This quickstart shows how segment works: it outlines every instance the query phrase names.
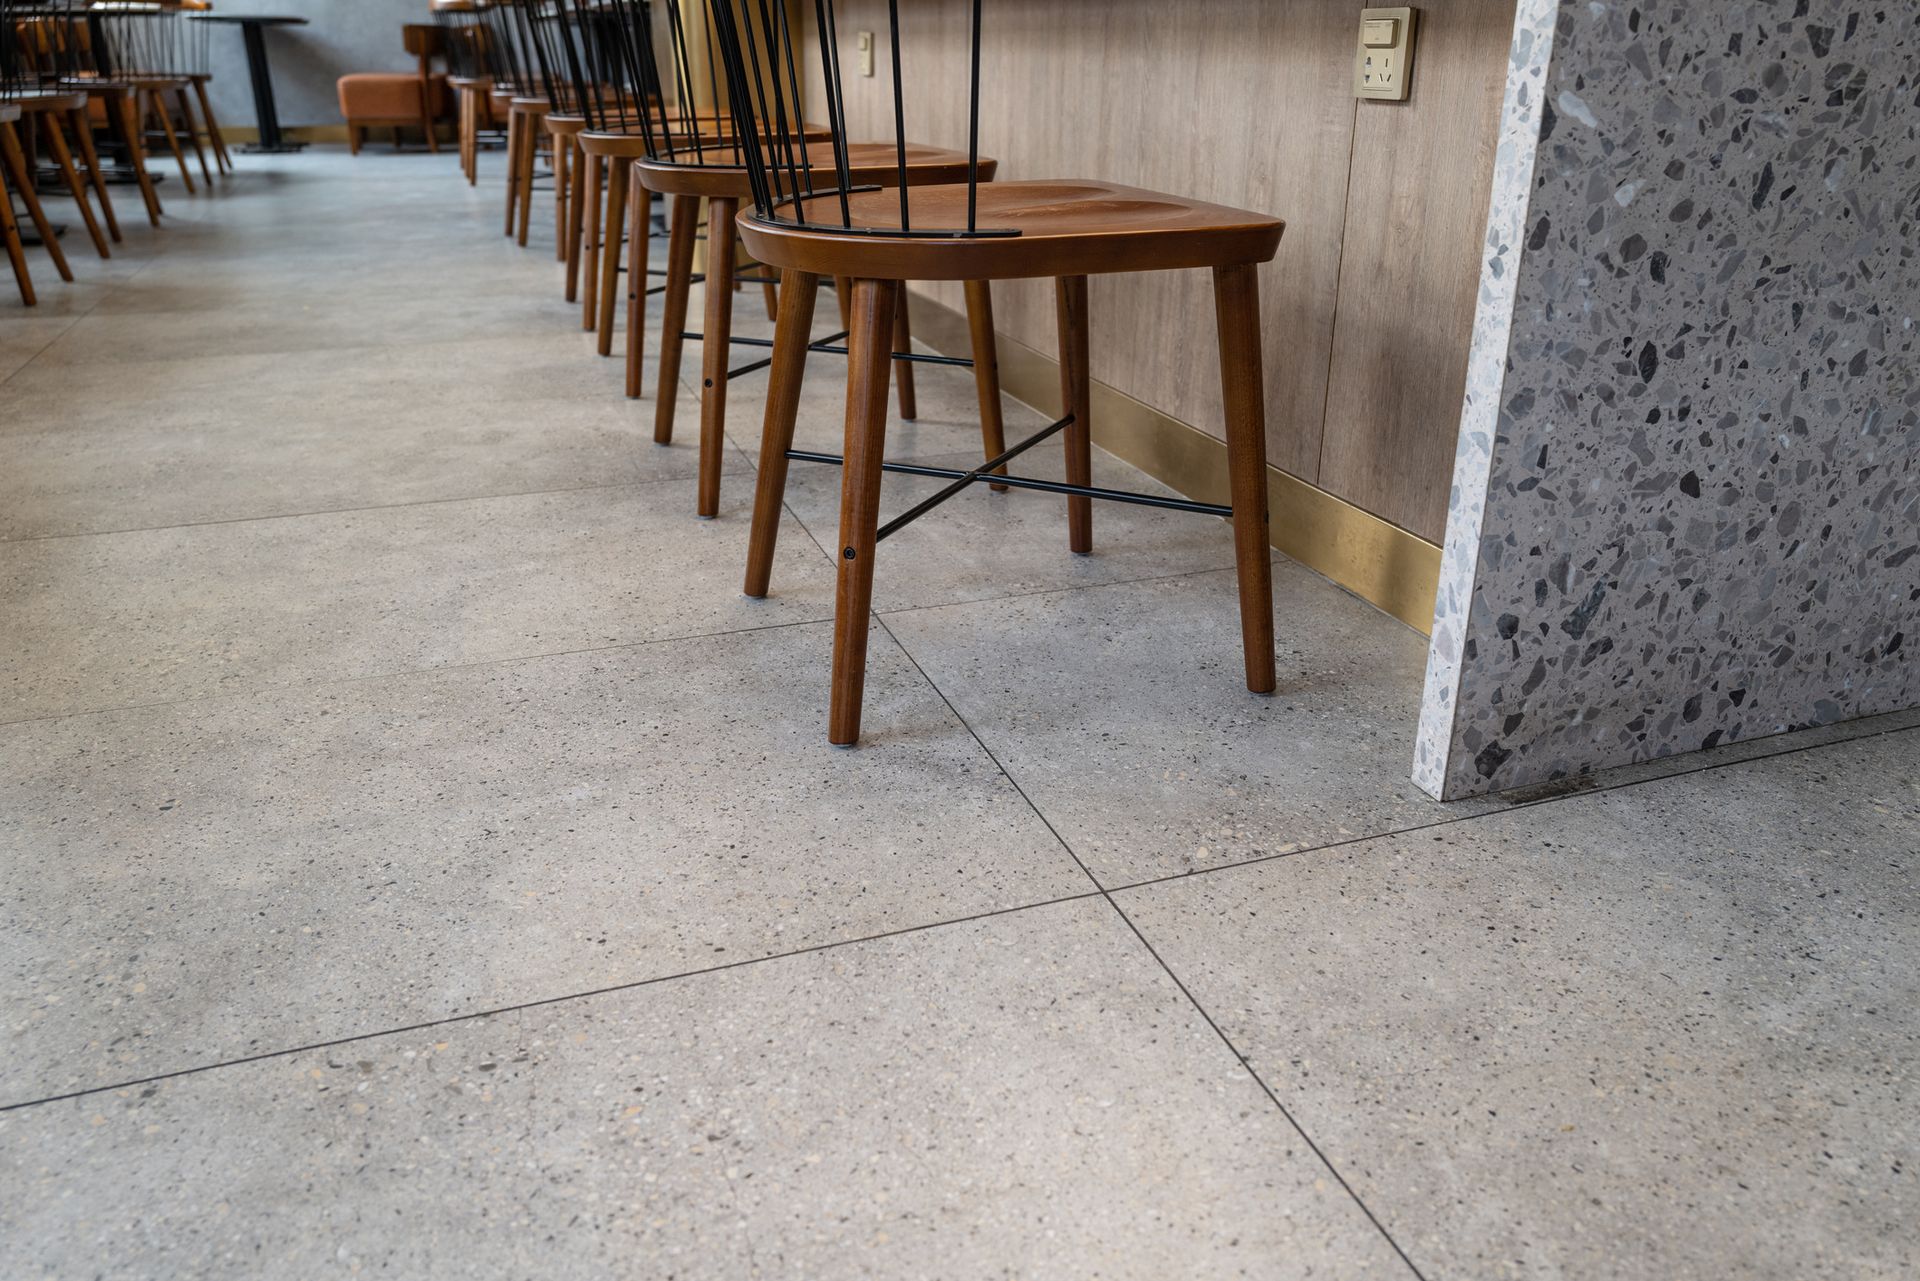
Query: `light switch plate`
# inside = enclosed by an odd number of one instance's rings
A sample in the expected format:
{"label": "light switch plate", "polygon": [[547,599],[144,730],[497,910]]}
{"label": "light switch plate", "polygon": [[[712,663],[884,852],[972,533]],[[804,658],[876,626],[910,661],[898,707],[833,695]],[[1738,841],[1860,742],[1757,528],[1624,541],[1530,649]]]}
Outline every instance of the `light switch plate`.
{"label": "light switch plate", "polygon": [[875,48],[874,33],[869,31],[858,31],[856,39],[856,45],[860,74],[865,77],[875,76]]}
{"label": "light switch plate", "polygon": [[1413,48],[1418,10],[1410,7],[1368,8],[1362,11],[1355,65],[1355,96],[1362,99],[1381,101],[1405,101],[1409,95]]}

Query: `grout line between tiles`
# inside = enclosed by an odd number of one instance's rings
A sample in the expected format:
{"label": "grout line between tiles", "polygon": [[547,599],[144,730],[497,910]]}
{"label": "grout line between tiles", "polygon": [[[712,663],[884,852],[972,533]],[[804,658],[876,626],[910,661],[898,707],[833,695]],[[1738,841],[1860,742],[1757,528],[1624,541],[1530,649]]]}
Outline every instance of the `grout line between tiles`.
{"label": "grout line between tiles", "polygon": [[1100,896],[1134,935],[1169,979],[1284,1118],[1419,1281],[1426,1277],[1304,1128],[1149,941],[1060,832],[942,690],[937,685],[882,618],[877,620],[883,629],[962,726],[1053,837],[1094,886]]}
{"label": "grout line between tiles", "polygon": [[330,1048],[646,988],[680,980],[711,975],[748,967],[1011,915],[1050,906],[1100,897],[1097,890],[1045,899],[808,946],[594,988],[417,1021],[413,1023],[336,1037],[35,1098],[0,1104],[0,1116],[7,1113],[268,1060],[279,1059]]}

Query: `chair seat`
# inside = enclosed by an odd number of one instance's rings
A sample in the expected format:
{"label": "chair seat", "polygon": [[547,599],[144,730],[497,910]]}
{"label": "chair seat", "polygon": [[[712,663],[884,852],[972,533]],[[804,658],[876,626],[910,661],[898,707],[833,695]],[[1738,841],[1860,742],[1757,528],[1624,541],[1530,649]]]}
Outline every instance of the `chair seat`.
{"label": "chair seat", "polygon": [[83,91],[67,89],[49,90],[26,90],[9,100],[16,104],[24,115],[45,112],[63,112],[86,109],[89,95]]}
{"label": "chair seat", "polygon": [[1278,218],[1161,193],[1091,180],[1062,179],[987,183],[977,187],[977,227],[981,230],[1014,229],[1015,236],[931,237],[919,232],[967,227],[967,185],[913,186],[908,200],[914,237],[871,234],[901,227],[898,190],[853,193],[847,200],[853,232],[839,231],[843,213],[837,195],[801,201],[801,217],[820,225],[810,228],[759,220],[746,212],[738,219],[741,238],[754,258],[767,265],[823,275],[898,280],[973,280],[1069,276],[1221,266],[1269,261],[1277,251],[1285,223]]}
{"label": "chair seat", "polygon": [[[747,169],[730,163],[673,162],[644,158],[635,161],[635,173],[645,187],[659,194],[750,199],[752,192]],[[908,186],[964,183],[968,175],[968,155],[963,152],[910,143],[905,148]],[[898,188],[899,164],[894,143],[850,143],[847,157],[852,184]],[[813,142],[806,148],[806,160],[816,190],[837,186],[837,166],[831,142]],[[982,183],[992,179],[997,169],[997,160],[982,155],[977,172]],[[778,180],[785,184],[789,177],[783,170]]]}
{"label": "chair seat", "polygon": [[[352,73],[338,77],[337,90],[341,114],[350,121],[388,122],[417,120],[421,114],[421,80],[415,73]],[[430,113],[436,116],[448,113],[451,102],[443,76],[436,74],[429,79]]]}

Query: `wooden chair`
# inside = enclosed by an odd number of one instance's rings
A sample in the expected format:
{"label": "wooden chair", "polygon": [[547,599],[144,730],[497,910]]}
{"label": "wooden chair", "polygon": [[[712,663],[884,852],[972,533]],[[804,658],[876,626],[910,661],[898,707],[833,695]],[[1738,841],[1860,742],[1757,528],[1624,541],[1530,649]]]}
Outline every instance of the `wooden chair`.
{"label": "wooden chair", "polygon": [[[20,127],[33,135],[35,131],[58,169],[100,258],[111,258],[108,237],[89,200],[88,185],[77,170],[73,150],[80,147],[91,174],[98,180],[98,160],[93,148],[90,123],[85,119],[89,101],[85,93],[56,89],[31,89],[13,100],[22,113]],[[0,145],[8,149],[10,165],[13,154],[21,150],[18,137],[10,134]],[[105,193],[104,182],[99,182],[98,189],[108,220],[112,220],[111,202]],[[70,146],[66,133],[67,128],[73,128],[76,138]],[[113,239],[120,239],[116,224]]]}
{"label": "wooden chair", "polygon": [[481,0],[431,0],[431,10],[441,30],[441,50],[447,66],[447,83],[456,95],[458,153],[462,171],[470,186],[477,184],[480,133],[493,128],[490,100],[492,85],[486,42],[489,30],[480,17]]}
{"label": "wooden chair", "polygon": [[[739,208],[753,193],[734,108],[705,129],[684,106],[670,111],[661,97],[645,115],[649,154],[631,162],[631,225],[648,227],[656,194],[671,203],[661,360],[656,384],[655,441],[664,444],[672,440],[699,205],[707,203],[707,280],[724,282],[737,277],[735,220]],[[788,64],[783,96],[773,101],[762,75],[744,100],[763,126],[779,130],[783,152],[827,188],[837,179],[842,165],[853,185],[889,188],[950,184],[975,176],[990,181],[997,165],[994,159],[915,144],[847,143],[831,135],[819,141],[789,104],[800,101],[797,69]],[[732,370],[734,288],[709,284],[705,291],[699,475],[696,510],[702,518],[718,515],[728,385],[733,377],[766,367],[765,361]],[[713,6],[705,0],[665,0],[672,47],[666,58],[656,58],[646,6],[635,0],[610,0],[605,7],[623,16],[621,31],[634,43],[633,57],[640,64],[671,67],[677,104],[693,97],[683,71],[693,62],[684,43],[690,17],[711,31]],[[628,243],[626,393],[640,396],[641,376],[648,237],[635,234]],[[997,368],[992,345],[990,291],[984,286],[969,293],[969,309],[988,317],[973,333],[986,341],[976,351],[983,429],[989,454],[997,451],[1001,433]],[[916,417],[910,327],[904,306],[895,312],[894,350],[899,356],[899,407],[903,420]],[[824,350],[844,334],[812,344]],[[608,272],[601,287],[611,293],[613,276]]]}
{"label": "wooden chair", "polygon": [[[50,8],[24,12],[11,29],[17,34],[22,64],[41,87],[85,94],[83,114],[71,121],[75,139],[112,240],[121,239],[108,187],[107,171],[93,137],[96,126],[109,131],[104,149],[112,152],[137,183],[151,224],[157,227],[163,210],[147,165],[139,117],[142,107],[137,87],[114,74],[104,40],[95,40],[95,24],[83,10]],[[108,20],[102,16],[97,22],[103,30]]]}
{"label": "wooden chair", "polygon": [[15,181],[10,157],[17,144],[12,147],[6,146],[6,140],[12,137],[15,125],[21,117],[20,108],[10,99],[0,97],[0,156],[9,162],[0,165],[0,240],[4,240],[5,248],[23,305],[36,306],[37,300],[21,237],[14,217],[10,184]]}
{"label": "wooden chair", "polygon": [[[62,12],[6,15],[7,6],[0,4],[0,22],[4,22],[8,44],[0,53],[12,94],[23,115],[19,123],[28,143],[38,140],[55,162],[102,258],[111,256],[107,241],[121,242],[121,234],[93,136],[92,97],[73,76],[75,65],[58,28],[72,19]],[[96,219],[87,192],[89,184],[101,209]]]}
{"label": "wooden chair", "polygon": [[[132,94],[133,133],[160,137],[176,162],[185,190],[191,195],[198,192],[180,138],[184,131],[211,190],[211,173],[195,129],[191,127],[192,109],[188,91],[192,84],[184,28],[188,25],[178,8],[154,3],[104,6],[88,12],[88,24],[103,36],[105,48],[98,50],[103,71]],[[178,109],[188,125],[177,130],[174,110]]]}
{"label": "wooden chair", "polygon": [[[819,191],[774,134],[760,136],[747,101],[748,67],[793,62],[792,42],[764,38],[725,3],[714,7],[721,45],[754,181],[753,208],[739,217],[739,236],[758,260],[782,270],[782,304],[773,353],[773,386],[764,429],[745,589],[751,597],[767,593],[788,461],[795,457],[843,466],[828,738],[846,746],[859,739],[875,554],[879,541],[971,485],[989,481],[1067,495],[1068,546],[1078,554],[1092,549],[1091,499],[1111,499],[1213,514],[1233,519],[1246,682],[1251,691],[1268,694],[1275,686],[1257,265],[1275,255],[1284,226],[1277,218],[1107,182],[1061,179],[858,190],[843,158],[834,191]],[[1095,274],[1203,268],[1213,273],[1229,458],[1231,508],[1091,486],[1088,278]],[[1054,279],[1065,416],[1040,432],[968,471],[887,465],[884,459],[890,353],[903,280]],[[839,457],[793,453],[791,445],[810,327],[813,285],[825,276],[852,280],[844,454]],[[951,477],[950,485],[883,525],[879,519],[881,476],[888,469]],[[843,157],[845,112],[834,32],[834,0],[814,0],[821,31],[825,99]],[[1067,483],[995,474],[996,469],[1054,433],[1064,433]],[[973,0],[969,151],[977,154],[981,4]],[[897,0],[889,0],[896,134],[903,116],[902,53]]]}

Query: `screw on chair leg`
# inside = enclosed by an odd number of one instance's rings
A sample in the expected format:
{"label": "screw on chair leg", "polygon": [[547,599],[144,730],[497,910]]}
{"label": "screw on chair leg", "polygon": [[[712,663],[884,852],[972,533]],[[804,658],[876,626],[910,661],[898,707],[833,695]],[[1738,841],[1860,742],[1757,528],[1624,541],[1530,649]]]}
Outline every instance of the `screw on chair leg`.
{"label": "screw on chair leg", "polygon": [[899,282],[864,279],[853,281],[849,339],[847,401],[835,619],[830,700],[829,739],[835,745],[853,745],[859,739],[864,688],[881,479],[888,411],[887,398],[892,346],[893,312],[900,288]]}
{"label": "screw on chair leg", "polygon": [[656,390],[655,443],[671,443],[677,399],[698,215],[698,197],[674,196],[671,214],[667,276],[662,326],[662,348]]}
{"label": "screw on chair leg", "polygon": [[699,516],[710,518],[718,515],[721,465],[725,448],[724,431],[734,291],[727,284],[735,279],[735,214],[738,202],[728,197],[713,197],[709,203],[708,260],[704,292],[703,359],[700,448],[697,506]]}

